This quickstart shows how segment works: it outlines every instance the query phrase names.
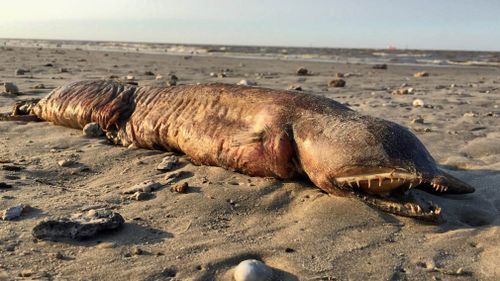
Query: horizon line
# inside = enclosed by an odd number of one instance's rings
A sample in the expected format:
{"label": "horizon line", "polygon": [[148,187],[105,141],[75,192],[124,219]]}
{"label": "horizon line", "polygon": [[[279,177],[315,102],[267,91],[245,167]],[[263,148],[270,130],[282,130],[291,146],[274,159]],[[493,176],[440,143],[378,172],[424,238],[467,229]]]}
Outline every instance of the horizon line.
{"label": "horizon line", "polygon": [[459,52],[470,52],[493,53],[500,53],[500,50],[484,50],[462,49],[431,49],[423,48],[419,49],[405,48],[399,48],[394,46],[396,49],[390,49],[391,46],[385,48],[375,47],[342,47],[320,46],[307,46],[289,45],[289,46],[266,44],[261,45],[255,44],[244,45],[234,44],[212,43],[180,43],[152,41],[133,41],[111,40],[101,40],[79,39],[42,38],[32,38],[22,37],[16,38],[0,37],[0,40],[21,40],[60,41],[94,42],[119,43],[133,43],[156,44],[181,45],[196,46],[215,46],[228,47],[226,46],[235,47],[260,47],[283,48],[291,48],[298,49],[302,48],[317,49],[343,49],[366,50],[379,50],[402,51],[402,50],[409,51],[435,51],[444,52],[448,51]]}

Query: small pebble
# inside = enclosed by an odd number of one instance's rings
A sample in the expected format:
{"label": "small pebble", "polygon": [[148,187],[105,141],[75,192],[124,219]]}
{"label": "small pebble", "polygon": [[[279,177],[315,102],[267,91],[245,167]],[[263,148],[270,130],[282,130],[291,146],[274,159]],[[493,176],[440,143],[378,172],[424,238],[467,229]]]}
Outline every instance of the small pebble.
{"label": "small pebble", "polygon": [[332,79],[328,84],[328,86],[333,87],[344,87],[346,84],[345,80],[341,79]]}
{"label": "small pebble", "polygon": [[236,267],[234,271],[234,281],[271,281],[273,277],[273,270],[269,267],[260,261],[253,259],[248,259],[250,260],[245,260],[239,263]]}
{"label": "small pebble", "polygon": [[18,94],[19,92],[18,88],[14,83],[10,82],[4,82],[2,92],[8,93],[11,94]]}
{"label": "small pebble", "polygon": [[162,185],[162,184],[155,181],[149,180],[146,181],[142,182],[131,187],[122,192],[124,193],[122,194],[133,194],[139,191],[140,192],[144,192],[148,193],[160,188]]}
{"label": "small pebble", "polygon": [[140,201],[144,201],[150,199],[152,194],[150,193],[143,192],[137,191],[129,197],[132,200]]}
{"label": "small pebble", "polygon": [[307,68],[303,67],[299,67],[296,71],[296,74],[300,76],[305,76],[309,74],[309,72]]}
{"label": "small pebble", "polygon": [[102,136],[104,133],[98,124],[94,122],[92,122],[85,125],[82,130],[82,134],[86,137],[92,138],[96,138]]}
{"label": "small pebble", "polygon": [[411,120],[412,125],[413,124],[417,124],[416,123],[420,124],[424,124],[424,119],[422,117],[418,117]]}
{"label": "small pebble", "polygon": [[64,159],[59,161],[58,160],[58,165],[62,167],[67,167],[71,166],[75,164],[75,161],[68,159]]}
{"label": "small pebble", "polygon": [[242,80],[240,80],[237,84],[237,85],[252,86],[256,86],[257,84],[256,82],[244,79]]}
{"label": "small pebble", "polygon": [[425,77],[429,76],[429,73],[424,71],[420,71],[422,72],[418,72],[414,74],[414,77]]}
{"label": "small pebble", "polygon": [[13,186],[4,182],[0,182],[0,189],[11,189]]}
{"label": "small pebble", "polygon": [[52,254],[52,256],[56,259],[60,260],[64,259],[64,255],[62,253],[58,251],[58,252]]}
{"label": "small pebble", "polygon": [[172,192],[181,193],[186,193],[189,186],[187,182],[182,182],[184,183],[178,183],[172,186],[171,189]]}
{"label": "small pebble", "polygon": [[371,67],[374,69],[381,69],[386,70],[388,68],[387,65],[388,64],[376,64]]}
{"label": "small pebble", "polygon": [[17,275],[20,277],[31,277],[34,273],[34,271],[33,270],[25,269],[27,270],[23,270]]}
{"label": "small pebble", "polygon": [[392,93],[392,95],[405,95],[412,94],[414,93],[414,89],[412,88],[399,88],[401,89],[394,90]]}
{"label": "small pebble", "polygon": [[1,213],[0,211],[1,219],[4,220],[13,220],[18,218],[22,215],[21,214],[28,212],[31,208],[29,205],[23,204],[19,204],[4,210]]}
{"label": "small pebble", "polygon": [[116,247],[116,243],[112,242],[102,242],[104,243],[99,243],[96,247],[100,249],[105,249],[114,248]]}
{"label": "small pebble", "polygon": [[414,99],[412,103],[413,107],[424,107],[425,104],[423,100],[419,99]]}
{"label": "small pebble", "polygon": [[29,72],[23,69],[16,69],[15,71],[15,75],[23,75],[27,72]]}
{"label": "small pebble", "polygon": [[143,250],[138,247],[133,247],[131,251],[131,254],[134,255],[140,255],[144,253]]}
{"label": "small pebble", "polygon": [[158,170],[165,171],[169,171],[173,169],[177,164],[179,159],[178,158],[178,157],[174,155],[170,155],[165,157],[164,157],[161,162],[161,163],[158,164],[157,169]]}
{"label": "small pebble", "polygon": [[298,85],[292,84],[294,85],[290,85],[287,89],[288,90],[298,91],[302,91],[303,90],[301,86],[299,85]]}

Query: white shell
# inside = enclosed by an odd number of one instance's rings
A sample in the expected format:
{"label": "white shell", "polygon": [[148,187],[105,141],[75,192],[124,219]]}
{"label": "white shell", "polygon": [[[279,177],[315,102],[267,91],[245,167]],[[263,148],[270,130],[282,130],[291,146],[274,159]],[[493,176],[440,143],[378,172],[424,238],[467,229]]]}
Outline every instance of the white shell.
{"label": "white shell", "polygon": [[414,107],[423,107],[424,105],[424,101],[420,99],[416,99],[412,101],[414,102],[412,103]]}
{"label": "white shell", "polygon": [[237,84],[237,85],[252,86],[256,86],[257,84],[256,82],[244,79],[242,80],[240,80]]}
{"label": "white shell", "polygon": [[272,281],[273,273],[272,269],[260,261],[253,259],[249,260],[245,260],[241,262],[237,266],[234,271],[234,277],[235,281]]}

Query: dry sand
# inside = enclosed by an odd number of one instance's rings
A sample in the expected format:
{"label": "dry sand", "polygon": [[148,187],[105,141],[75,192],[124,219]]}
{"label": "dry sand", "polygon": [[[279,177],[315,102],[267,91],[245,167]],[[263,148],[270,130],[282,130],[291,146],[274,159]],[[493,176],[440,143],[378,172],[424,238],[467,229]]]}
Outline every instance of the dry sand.
{"label": "dry sand", "polygon": [[[379,212],[354,199],[334,197],[325,194],[308,182],[284,182],[273,179],[250,177],[215,167],[194,166],[183,156],[177,171],[186,171],[190,188],[186,194],[172,193],[168,186],[156,191],[153,200],[132,201],[125,198],[120,191],[149,178],[165,183],[165,174],[154,169],[164,156],[164,152],[111,146],[102,139],[85,139],[80,131],[44,123],[0,122],[0,160],[25,167],[19,172],[0,170],[0,181],[12,184],[15,188],[0,191],[0,210],[22,202],[35,208],[15,221],[0,221],[0,280],[22,279],[20,275],[49,280],[231,280],[231,269],[243,259],[257,258],[276,269],[276,280],[434,280],[500,280],[500,117],[500,68],[401,66],[389,65],[388,70],[376,70],[364,65],[206,57],[189,57],[132,53],[112,53],[48,49],[16,48],[0,50],[0,82],[15,82],[23,94],[16,97],[0,95],[0,112],[8,111],[14,101],[31,97],[42,97],[53,88],[74,80],[134,75],[140,85],[162,83],[143,73],[148,70],[166,77],[171,72],[180,78],[179,83],[218,82],[235,83],[243,79],[256,81],[259,86],[282,89],[297,83],[306,91],[349,104],[355,110],[394,121],[411,128],[429,149],[437,161],[451,173],[474,186],[477,192],[468,195],[436,197],[419,191],[417,195],[442,205],[444,223],[435,225]],[[90,206],[106,206],[122,214],[126,221],[124,228],[83,242],[39,242],[31,236],[31,230],[39,221],[51,217],[68,215]],[[351,73],[344,88],[328,88],[328,83],[338,72]],[[390,95],[404,83],[415,89],[413,94],[398,96]],[[314,73],[310,76],[298,77],[294,72],[302,64]],[[80,164],[70,167],[60,167],[57,162],[70,158]],[[419,108],[411,106],[414,99],[420,99],[430,107]],[[31,70],[23,76],[13,75],[18,67]],[[418,71],[429,71],[429,77],[412,77]],[[227,72],[226,78],[211,77],[209,73]],[[423,124],[410,122],[420,116],[425,120]],[[42,82],[48,89],[32,89]]]}

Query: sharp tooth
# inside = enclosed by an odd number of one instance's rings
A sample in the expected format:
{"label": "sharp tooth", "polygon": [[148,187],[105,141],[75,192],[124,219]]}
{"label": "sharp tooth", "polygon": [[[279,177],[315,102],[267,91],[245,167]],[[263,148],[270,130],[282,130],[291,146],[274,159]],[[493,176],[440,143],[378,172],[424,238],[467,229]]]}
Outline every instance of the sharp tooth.
{"label": "sharp tooth", "polygon": [[421,178],[419,178],[419,186],[423,181],[423,179]]}
{"label": "sharp tooth", "polygon": [[445,193],[448,189],[448,187],[446,186],[444,186],[443,191],[445,191]]}
{"label": "sharp tooth", "polygon": [[415,213],[415,206],[412,204],[410,204],[410,208],[413,213]]}
{"label": "sharp tooth", "polygon": [[350,181],[347,181],[347,183],[349,186],[349,187],[353,188],[353,187]]}
{"label": "sharp tooth", "polygon": [[358,187],[360,187],[360,182],[358,178],[355,179],[355,180]]}
{"label": "sharp tooth", "polygon": [[390,177],[390,183],[393,183],[394,179],[395,178]]}
{"label": "sharp tooth", "polygon": [[383,182],[383,178],[381,177],[377,178],[379,179],[379,187],[381,187]]}
{"label": "sharp tooth", "polygon": [[368,188],[371,188],[371,180],[369,179],[367,180],[368,184]]}
{"label": "sharp tooth", "polygon": [[422,212],[422,210],[420,206],[419,205],[415,206],[417,207],[417,212],[420,213]]}
{"label": "sharp tooth", "polygon": [[410,182],[409,185],[409,189],[411,189],[413,184],[413,182]]}

